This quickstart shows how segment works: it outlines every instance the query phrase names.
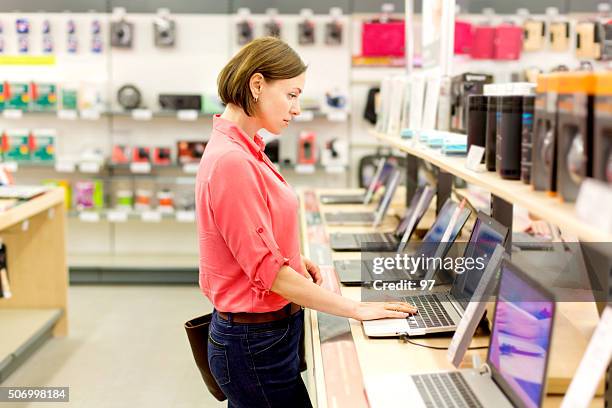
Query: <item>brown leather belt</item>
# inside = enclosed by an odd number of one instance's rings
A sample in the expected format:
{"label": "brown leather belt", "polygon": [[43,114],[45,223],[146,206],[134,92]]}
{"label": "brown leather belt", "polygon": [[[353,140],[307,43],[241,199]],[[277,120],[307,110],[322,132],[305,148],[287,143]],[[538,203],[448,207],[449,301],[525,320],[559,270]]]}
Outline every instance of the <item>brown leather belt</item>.
{"label": "brown leather belt", "polygon": [[[232,321],[238,323],[265,323],[284,319],[296,313],[302,309],[301,306],[294,303],[291,303],[281,309],[276,311],[259,313],[251,313],[245,312],[231,313]],[[228,313],[219,311],[217,311],[218,316],[224,320],[228,320]]]}

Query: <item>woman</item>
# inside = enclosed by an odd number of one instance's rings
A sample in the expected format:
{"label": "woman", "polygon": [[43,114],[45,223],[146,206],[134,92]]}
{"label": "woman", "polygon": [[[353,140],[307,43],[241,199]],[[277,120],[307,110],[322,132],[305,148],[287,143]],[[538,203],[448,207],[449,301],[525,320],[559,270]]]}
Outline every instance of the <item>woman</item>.
{"label": "woman", "polygon": [[219,95],[226,107],[224,112],[213,120],[213,130],[198,171],[196,185],[197,222],[200,250],[200,287],[215,307],[209,335],[208,349],[211,372],[228,398],[229,407],[310,407],[310,401],[299,373],[298,345],[303,328],[303,306],[335,315],[363,320],[383,318],[402,318],[417,310],[406,303],[367,303],[350,300],[320,287],[322,281],[318,266],[299,255],[298,204],[295,194],[264,153],[264,144],[257,131],[262,128],[279,135],[295,116],[300,114],[299,97],[304,87],[306,67],[298,55],[285,42],[272,38],[261,38],[246,45],[223,69],[218,78]]}

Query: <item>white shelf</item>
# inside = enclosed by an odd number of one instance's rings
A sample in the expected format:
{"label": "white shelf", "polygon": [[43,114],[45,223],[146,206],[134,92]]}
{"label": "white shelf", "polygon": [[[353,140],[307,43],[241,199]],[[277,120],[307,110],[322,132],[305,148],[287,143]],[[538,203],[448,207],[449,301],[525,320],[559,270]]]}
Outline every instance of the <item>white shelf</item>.
{"label": "white shelf", "polygon": [[[61,315],[61,309],[6,309],[0,310],[0,326],[2,329],[2,336],[0,336],[0,365],[9,364],[11,359],[17,356],[23,348],[32,343],[46,330],[50,330],[57,321]],[[2,305],[2,299],[0,299],[0,305]]]}
{"label": "white shelf", "polygon": [[68,265],[72,268],[87,268],[94,267],[106,269],[121,268],[157,270],[181,268],[198,268],[199,262],[199,258],[197,254],[189,255],[164,255],[142,254],[68,254]]}
{"label": "white shelf", "polygon": [[370,131],[376,138],[390,146],[424,160],[470,183],[488,190],[492,194],[510,203],[523,207],[532,213],[561,227],[565,232],[578,236],[581,240],[593,242],[612,242],[612,234],[596,229],[578,218],[574,204],[562,202],[559,198],[550,197],[546,192],[534,191],[532,187],[517,180],[504,180],[497,173],[484,170],[477,172],[465,168],[466,157],[446,156],[435,150],[425,147],[412,145],[411,141]]}

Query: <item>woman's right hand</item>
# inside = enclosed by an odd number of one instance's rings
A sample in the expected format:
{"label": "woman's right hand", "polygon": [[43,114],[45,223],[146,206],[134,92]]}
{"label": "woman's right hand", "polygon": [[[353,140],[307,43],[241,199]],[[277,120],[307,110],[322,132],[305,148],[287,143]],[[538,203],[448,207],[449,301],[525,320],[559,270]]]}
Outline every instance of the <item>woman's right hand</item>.
{"label": "woman's right hand", "polygon": [[414,306],[405,302],[358,302],[353,318],[360,321],[381,319],[384,318],[405,318],[416,313],[418,309]]}

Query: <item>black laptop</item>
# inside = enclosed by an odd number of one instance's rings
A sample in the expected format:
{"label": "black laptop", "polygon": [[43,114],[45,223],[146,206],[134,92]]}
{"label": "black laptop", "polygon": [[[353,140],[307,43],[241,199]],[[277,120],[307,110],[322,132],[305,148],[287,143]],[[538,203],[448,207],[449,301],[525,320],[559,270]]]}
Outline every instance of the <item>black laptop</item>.
{"label": "black laptop", "polygon": [[371,224],[374,228],[380,223],[386,214],[396,190],[400,183],[402,174],[400,170],[396,168],[394,168],[390,177],[385,186],[385,192],[374,212],[332,212],[324,213],[326,223],[330,225],[366,225]]}
{"label": "black laptop", "polygon": [[367,190],[365,193],[353,194],[322,194],[319,198],[321,203],[326,205],[335,204],[369,204],[371,201],[375,193],[384,185],[391,174],[394,167],[393,163],[382,157],[378,162],[374,176],[370,182]]}
{"label": "black laptop", "polygon": [[[458,205],[449,197],[440,211],[434,223],[423,239],[415,254],[419,254],[425,256],[434,256],[434,251],[443,258],[450,248],[466,222],[471,212],[469,209],[464,207],[461,211],[453,229],[450,234],[447,242],[442,243],[441,241]],[[370,286],[374,280],[380,279],[372,270],[373,266],[372,263],[365,260],[338,260],[334,262],[334,267],[341,283],[347,286]],[[395,281],[404,280],[408,278],[405,271],[385,271],[385,280]],[[426,271],[420,271],[423,272],[409,276],[410,279],[419,279],[425,275]],[[402,247],[400,252],[404,252]]]}
{"label": "black laptop", "polygon": [[[425,213],[429,207],[435,193],[435,189],[427,185],[417,187],[409,206],[406,210],[404,215],[394,232],[350,233],[338,232],[330,234],[330,245],[333,250],[338,251],[360,251],[366,246],[368,250],[392,251],[397,249],[404,236],[406,242],[410,237]],[[406,238],[404,234],[408,234]]]}

